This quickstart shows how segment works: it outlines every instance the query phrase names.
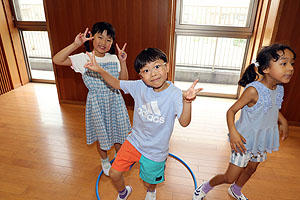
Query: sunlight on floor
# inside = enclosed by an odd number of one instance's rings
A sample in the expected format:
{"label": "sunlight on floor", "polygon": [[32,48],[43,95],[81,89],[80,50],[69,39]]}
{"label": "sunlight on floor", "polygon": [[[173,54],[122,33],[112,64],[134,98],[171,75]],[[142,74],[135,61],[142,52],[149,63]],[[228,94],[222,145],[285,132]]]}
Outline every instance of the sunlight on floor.
{"label": "sunlight on floor", "polygon": [[54,73],[53,71],[49,71],[37,70],[31,70],[31,74],[33,79],[51,80],[55,80]]}

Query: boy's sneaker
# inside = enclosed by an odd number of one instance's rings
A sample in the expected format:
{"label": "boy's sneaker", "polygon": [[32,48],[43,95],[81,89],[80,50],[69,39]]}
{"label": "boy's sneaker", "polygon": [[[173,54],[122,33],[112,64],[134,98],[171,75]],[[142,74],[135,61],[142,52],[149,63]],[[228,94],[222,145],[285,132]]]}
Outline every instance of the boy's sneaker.
{"label": "boy's sneaker", "polygon": [[132,191],[132,187],[130,186],[126,186],[125,189],[127,190],[127,194],[124,198],[120,198],[118,194],[118,196],[116,200],[126,200],[131,193]]}
{"label": "boy's sneaker", "polygon": [[145,200],[156,200],[156,190],[153,192],[148,191],[146,195]]}
{"label": "boy's sneaker", "polygon": [[193,200],[203,200],[206,195],[206,193],[202,190],[204,183],[202,183],[194,192],[193,196]]}
{"label": "boy's sneaker", "polygon": [[107,176],[109,176],[109,172],[111,167],[111,163],[108,161],[104,161],[106,162],[100,162],[102,163],[102,167],[103,173]]}
{"label": "boy's sneaker", "polygon": [[232,188],[233,185],[232,185],[228,188],[228,192],[230,196],[231,196],[237,200],[248,200],[248,198],[246,198],[241,192],[241,195],[239,196],[236,194],[234,192]]}

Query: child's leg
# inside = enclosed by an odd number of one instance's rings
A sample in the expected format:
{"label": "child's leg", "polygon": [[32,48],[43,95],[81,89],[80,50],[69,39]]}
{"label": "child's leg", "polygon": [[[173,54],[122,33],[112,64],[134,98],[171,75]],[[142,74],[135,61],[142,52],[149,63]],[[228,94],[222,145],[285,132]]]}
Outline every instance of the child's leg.
{"label": "child's leg", "polygon": [[101,159],[102,166],[103,172],[106,176],[109,176],[109,171],[111,167],[111,163],[110,163],[108,155],[107,157],[107,152],[106,150],[102,150],[100,147],[100,144],[98,140],[97,145],[97,149],[100,155]]}
{"label": "child's leg", "polygon": [[156,185],[158,184],[151,184],[144,181],[143,181],[145,186],[147,189],[147,191],[152,192],[154,192],[156,188]]}
{"label": "child's leg", "polygon": [[200,185],[194,192],[193,196],[193,200],[202,200],[213,187],[224,183],[231,184],[235,182],[240,176],[243,170],[247,165],[250,159],[250,153],[244,154],[238,154],[234,152],[232,152],[230,160],[230,162],[226,171],[224,174],[219,174],[213,177],[209,182],[205,182]]}
{"label": "child's leg", "polygon": [[219,174],[212,178],[209,182],[210,186],[213,187],[224,183],[231,184],[235,182],[240,176],[243,170],[248,164],[251,158],[251,153],[242,154],[232,151],[229,165],[225,173],[223,174]]}
{"label": "child's leg", "polygon": [[258,166],[261,163],[259,162],[252,162],[250,161],[247,166],[242,172],[235,183],[237,185],[241,187],[249,180],[252,175],[256,170]]}
{"label": "child's leg", "polygon": [[252,155],[254,154],[250,153],[250,160],[247,165],[244,169],[241,174],[238,178],[237,181],[228,188],[228,192],[231,196],[235,197],[237,196],[242,199],[248,199],[242,194],[241,190],[244,185],[250,178],[257,168],[260,163],[266,160],[266,156],[267,156],[266,152],[258,155]]}
{"label": "child's leg", "polygon": [[166,161],[157,162],[149,159],[145,157],[142,155],[140,161],[139,159],[140,167],[140,177],[144,182],[145,187],[146,185],[147,191],[145,199],[146,200],[156,200],[156,185],[164,181],[164,174]]}
{"label": "child's leg", "polygon": [[112,181],[116,188],[119,192],[124,190],[125,188],[125,184],[124,179],[122,174],[124,173],[122,172],[120,172],[112,168],[111,169],[109,175],[111,176],[109,177],[113,180]]}
{"label": "child's leg", "polygon": [[144,181],[144,185],[146,186],[147,190],[147,191],[146,195],[145,200],[156,200],[156,184],[151,184]]}
{"label": "child's leg", "polygon": [[125,184],[122,172],[120,172],[112,168],[111,168],[110,172],[110,176],[114,185],[118,191],[119,194],[118,195],[117,200],[123,200],[127,199],[129,195],[130,195],[132,191],[132,187],[130,186],[125,186]]}
{"label": "child's leg", "polygon": [[102,150],[100,147],[100,144],[98,140],[97,142],[97,149],[100,155],[101,159],[106,159],[107,157],[107,151],[106,150]]}
{"label": "child's leg", "polygon": [[141,155],[134,147],[130,142],[126,140],[123,144],[118,153],[117,158],[116,156],[114,163],[113,161],[112,167],[110,171],[110,176],[112,180],[112,181],[119,193],[118,196],[117,200],[120,200],[127,199],[129,195],[130,195],[132,191],[132,187],[130,186],[126,186],[125,188],[125,184],[124,179],[122,173],[130,170],[130,166],[135,162],[139,161]]}
{"label": "child's leg", "polygon": [[240,176],[243,170],[243,168],[235,165],[231,163],[229,163],[229,165],[225,173],[223,174],[219,174],[214,177],[209,181],[209,185],[212,187],[222,184],[227,183],[227,184],[231,184],[235,182]]}
{"label": "child's leg", "polygon": [[121,144],[119,143],[115,143],[114,145],[116,152],[117,153],[121,147]]}
{"label": "child's leg", "polygon": [[241,199],[248,199],[242,194],[241,190],[244,185],[249,179],[251,176],[256,170],[260,162],[252,162],[250,161],[246,167],[244,169],[238,178],[235,182],[235,183],[231,185],[228,189],[228,193],[232,196],[234,197],[238,197]]}
{"label": "child's leg", "polygon": [[194,192],[193,196],[193,200],[202,200],[213,187],[224,183],[229,183],[231,184],[236,181],[239,177],[243,170],[243,168],[241,167],[239,167],[231,163],[229,163],[229,165],[225,173],[223,174],[219,174],[215,176],[209,181],[202,183]]}

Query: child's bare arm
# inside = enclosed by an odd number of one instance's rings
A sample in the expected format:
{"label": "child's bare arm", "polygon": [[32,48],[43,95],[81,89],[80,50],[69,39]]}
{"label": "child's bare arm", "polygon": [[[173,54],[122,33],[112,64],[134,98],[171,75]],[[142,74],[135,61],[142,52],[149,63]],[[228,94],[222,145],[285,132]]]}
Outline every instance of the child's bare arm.
{"label": "child's bare arm", "polygon": [[52,59],[55,64],[62,66],[71,66],[72,64],[71,59],[67,56],[71,55],[71,53],[75,50],[81,46],[77,46],[75,45],[77,44],[73,43],[71,44],[60,51],[52,58],[54,59]]}
{"label": "child's bare arm", "polygon": [[282,135],[282,138],[280,139],[285,140],[288,136],[288,131],[289,133],[288,127],[288,123],[286,119],[281,113],[280,111],[278,114],[278,120],[280,124],[279,127],[280,134]]}
{"label": "child's bare arm", "polygon": [[231,106],[227,112],[227,123],[230,137],[230,141],[231,149],[237,152],[240,152],[238,151],[245,153],[246,149],[244,145],[246,142],[245,138],[238,132],[235,126],[235,114],[242,108],[246,105],[250,103],[256,103],[256,101],[258,94],[255,88],[251,87],[248,87],[243,93],[239,99]]}
{"label": "child's bare arm", "polygon": [[84,67],[96,72],[98,72],[108,84],[112,87],[116,89],[121,89],[120,86],[120,80],[111,75],[110,73],[105,70],[100,66],[98,64],[95,59],[95,55],[93,50],[92,55],[88,54],[90,53],[85,53],[89,56],[90,60],[90,61],[87,62]]}
{"label": "child's bare arm", "polygon": [[201,88],[195,89],[196,83],[197,85],[198,80],[195,80],[191,87],[185,92],[183,94],[183,108],[182,113],[179,119],[179,121],[180,125],[184,127],[188,126],[191,120],[191,105],[192,101],[194,101],[198,92],[199,92],[203,89]]}
{"label": "child's bare arm", "polygon": [[88,32],[88,28],[87,28],[84,33],[79,33],[75,38],[74,42],[63,49],[56,54],[53,58],[53,62],[58,65],[63,66],[70,66],[72,65],[71,60],[69,57],[73,51],[74,51],[80,47],[85,41],[93,39],[93,37],[87,38],[86,36]]}

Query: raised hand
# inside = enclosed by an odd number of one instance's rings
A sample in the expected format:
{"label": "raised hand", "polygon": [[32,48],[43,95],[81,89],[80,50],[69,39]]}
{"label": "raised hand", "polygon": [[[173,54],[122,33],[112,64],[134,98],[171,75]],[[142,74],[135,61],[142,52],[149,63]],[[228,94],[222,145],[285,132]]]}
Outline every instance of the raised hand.
{"label": "raised hand", "polygon": [[237,153],[245,153],[246,149],[244,145],[245,142],[246,144],[246,139],[239,133],[237,132],[233,132],[235,133],[229,133],[230,143],[231,149],[235,151]]}
{"label": "raised hand", "polygon": [[197,93],[201,91],[202,89],[203,91],[203,88],[199,88],[195,89],[196,84],[198,83],[198,79],[196,80],[195,80],[191,86],[187,91],[183,92],[183,98],[185,102],[189,103],[195,100]]}
{"label": "raised hand", "polygon": [[75,38],[75,39],[74,43],[79,46],[80,46],[85,42],[93,39],[95,37],[87,37],[88,34],[91,35],[91,32],[87,30],[89,29],[87,27],[84,33],[82,33],[80,32]]}
{"label": "raised hand", "polygon": [[118,53],[118,57],[120,61],[126,61],[127,57],[127,53],[124,51],[127,45],[127,43],[125,43],[122,48],[123,49],[120,49],[117,43],[116,46]]}
{"label": "raised hand", "polygon": [[90,60],[88,61],[87,62],[84,66],[84,67],[96,72],[102,72],[100,71],[104,69],[100,67],[96,61],[95,57],[95,53],[96,52],[92,51],[92,55],[89,54],[91,53],[86,52],[86,53],[88,56]]}

